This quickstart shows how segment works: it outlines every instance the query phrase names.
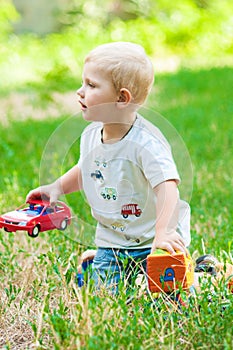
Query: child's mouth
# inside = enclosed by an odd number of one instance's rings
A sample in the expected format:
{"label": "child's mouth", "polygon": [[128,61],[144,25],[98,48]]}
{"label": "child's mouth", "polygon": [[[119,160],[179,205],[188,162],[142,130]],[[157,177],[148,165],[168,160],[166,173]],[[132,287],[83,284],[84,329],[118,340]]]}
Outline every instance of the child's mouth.
{"label": "child's mouth", "polygon": [[79,102],[81,106],[81,110],[83,110],[83,111],[87,109],[87,106],[80,101]]}

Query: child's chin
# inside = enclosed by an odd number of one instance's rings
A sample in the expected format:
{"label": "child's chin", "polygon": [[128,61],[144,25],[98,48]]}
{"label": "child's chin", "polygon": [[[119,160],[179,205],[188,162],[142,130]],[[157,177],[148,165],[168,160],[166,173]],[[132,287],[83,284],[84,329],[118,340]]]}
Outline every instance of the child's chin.
{"label": "child's chin", "polygon": [[102,121],[100,117],[99,119],[98,116],[93,114],[94,113],[89,113],[86,111],[85,113],[83,110],[82,115],[84,120],[92,122],[98,122]]}
{"label": "child's chin", "polygon": [[87,110],[82,110],[82,114],[83,118],[84,119],[88,121],[92,121],[92,115],[91,117],[90,112],[89,114]]}

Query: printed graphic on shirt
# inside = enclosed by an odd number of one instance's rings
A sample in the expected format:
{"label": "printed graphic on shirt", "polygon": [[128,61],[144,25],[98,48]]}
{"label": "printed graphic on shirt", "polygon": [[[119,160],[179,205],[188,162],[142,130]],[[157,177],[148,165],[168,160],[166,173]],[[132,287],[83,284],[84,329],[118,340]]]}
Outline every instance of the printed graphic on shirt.
{"label": "printed graphic on shirt", "polygon": [[122,233],[125,229],[125,226],[122,224],[118,222],[114,222],[114,224],[113,222],[111,226],[114,230],[118,230],[116,231],[120,230]]}
{"label": "printed graphic on shirt", "polygon": [[101,191],[101,195],[104,199],[111,200],[111,199],[116,200],[117,198],[117,192],[115,188],[107,187],[106,187]]}
{"label": "printed graphic on shirt", "polygon": [[121,211],[121,216],[122,214],[123,218],[127,218],[130,215],[136,215],[134,216],[139,217],[141,215],[142,211],[138,206],[138,204],[133,204],[129,203],[131,204],[126,204],[122,206]]}
{"label": "printed graphic on shirt", "polygon": [[106,168],[107,167],[107,163],[105,159],[101,160],[98,159],[94,161],[97,167],[101,167]]}
{"label": "printed graphic on shirt", "polygon": [[92,173],[91,174],[91,179],[92,177],[95,181],[98,180],[101,182],[104,182],[104,178],[100,170],[96,170]]}

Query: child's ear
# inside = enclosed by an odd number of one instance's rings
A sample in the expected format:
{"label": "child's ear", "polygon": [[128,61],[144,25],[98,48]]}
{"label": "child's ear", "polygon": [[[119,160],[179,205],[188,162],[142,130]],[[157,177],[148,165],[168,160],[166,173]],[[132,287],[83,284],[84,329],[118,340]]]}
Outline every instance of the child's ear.
{"label": "child's ear", "polygon": [[132,96],[129,90],[125,88],[122,88],[120,91],[120,93],[117,101],[121,106],[122,104],[122,107],[126,105],[131,102],[132,98]]}

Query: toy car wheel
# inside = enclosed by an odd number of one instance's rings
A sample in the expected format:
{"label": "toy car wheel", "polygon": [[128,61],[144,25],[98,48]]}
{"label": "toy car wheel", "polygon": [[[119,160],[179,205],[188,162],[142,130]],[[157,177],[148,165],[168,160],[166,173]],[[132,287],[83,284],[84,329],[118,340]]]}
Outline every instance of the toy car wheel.
{"label": "toy car wheel", "polygon": [[29,235],[29,236],[34,238],[38,236],[40,231],[40,229],[39,225],[36,225],[32,230],[31,234],[30,232]]}
{"label": "toy car wheel", "polygon": [[11,232],[8,228],[4,227],[4,230],[9,233]]}
{"label": "toy car wheel", "polygon": [[66,219],[62,220],[62,221],[60,225],[60,230],[65,230],[66,229],[68,224],[67,223],[67,219]]}

